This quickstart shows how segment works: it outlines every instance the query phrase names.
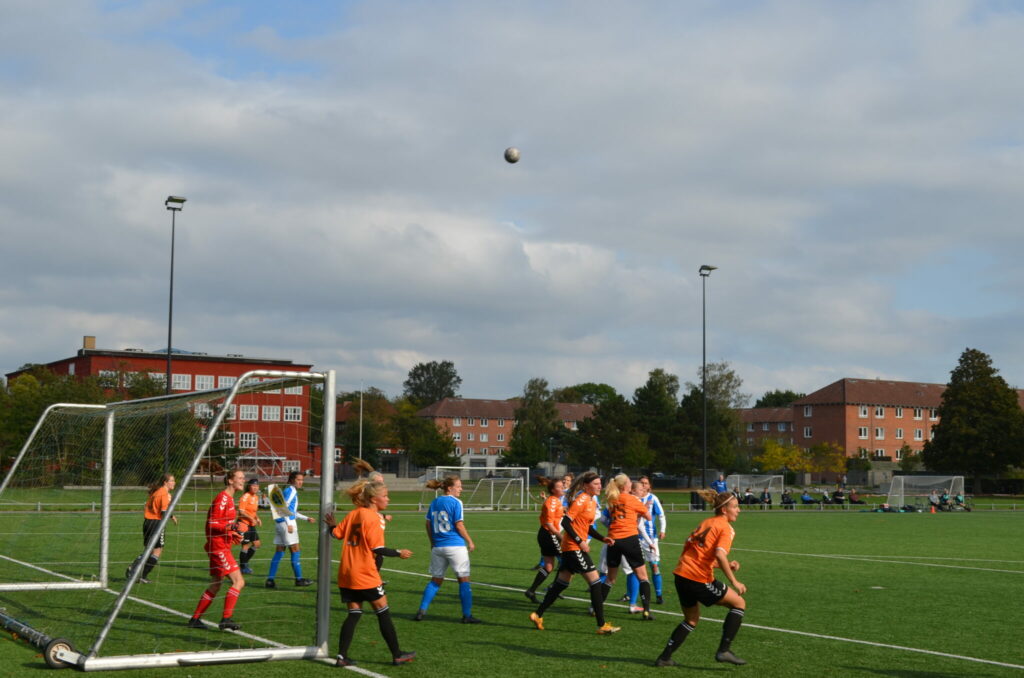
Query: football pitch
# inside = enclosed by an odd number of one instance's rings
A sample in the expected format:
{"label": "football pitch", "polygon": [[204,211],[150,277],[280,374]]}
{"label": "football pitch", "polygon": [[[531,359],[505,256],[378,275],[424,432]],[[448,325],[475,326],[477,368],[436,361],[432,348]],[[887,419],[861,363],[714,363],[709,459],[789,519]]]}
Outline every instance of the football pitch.
{"label": "football pitch", "polygon": [[[622,577],[609,597],[606,616],[623,631],[611,636],[596,636],[584,584],[578,576],[565,596],[545,614],[546,631],[536,631],[527,617],[534,607],[521,593],[534,577],[529,568],[537,562],[536,515],[531,512],[468,512],[465,522],[478,547],[471,556],[475,614],[485,625],[461,625],[456,583],[445,583],[423,622],[412,622],[425,583],[429,549],[420,513],[397,511],[388,527],[388,546],[414,550],[411,560],[386,559],[384,572],[389,600],[402,647],[419,653],[414,664],[393,667],[372,615],[367,614],[359,626],[351,652],[363,676],[533,676],[569,672],[587,675],[616,674],[806,676],[1019,676],[1024,669],[1021,599],[1024,588],[1024,513],[998,511],[951,514],[883,514],[852,512],[746,511],[739,516],[732,556],[743,564],[738,577],[747,587],[747,614],[732,650],[750,663],[738,668],[713,661],[725,608],[711,608],[674,658],[681,666],[657,669],[651,665],[681,616],[670,573],[665,576],[664,605],[652,605],[655,621],[642,622],[617,601],[625,589]],[[184,512],[180,526],[168,528],[168,546],[150,585],[136,587],[132,594],[167,610],[133,616],[134,630],[154,639],[135,651],[176,650],[176,639],[200,633],[207,645],[230,647],[231,634],[182,628],[206,583],[206,560],[198,537],[202,515]],[[254,560],[235,615],[245,631],[289,645],[309,644],[314,617],[314,589],[294,589],[287,560],[282,563],[277,591],[262,587],[272,548],[265,544]],[[312,676],[338,674],[332,666],[310,662],[272,662],[261,664],[119,671],[122,676]],[[115,581],[138,550],[139,514],[115,514],[111,548]],[[0,675],[20,676],[48,670],[34,647],[6,636],[0,643]],[[671,572],[686,535],[706,513],[669,513],[669,533],[662,545],[664,571]],[[311,525],[303,529],[305,576],[315,574],[315,539]],[[332,581],[331,650],[333,654],[344,613]],[[53,544],[40,543],[38,553],[20,553],[24,561],[54,562]],[[84,593],[61,592],[61,604],[69,609],[85,605]],[[217,621],[224,590],[206,617]],[[12,609],[12,594],[0,593],[0,607]],[[13,608],[38,612],[21,599]],[[277,620],[271,627],[264,619],[271,608]],[[112,654],[119,641],[115,632],[108,643]],[[340,546],[335,541],[332,553],[336,562]]]}

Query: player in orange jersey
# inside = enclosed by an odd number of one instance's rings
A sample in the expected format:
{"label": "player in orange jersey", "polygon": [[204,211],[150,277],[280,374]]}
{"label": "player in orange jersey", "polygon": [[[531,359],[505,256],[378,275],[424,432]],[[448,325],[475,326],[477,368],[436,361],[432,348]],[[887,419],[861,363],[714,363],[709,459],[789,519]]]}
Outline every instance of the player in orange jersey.
{"label": "player in orange jersey", "polygon": [[562,499],[565,487],[561,478],[548,478],[540,475],[537,482],[546,489],[547,496],[544,500],[540,514],[540,528],[537,535],[538,544],[540,548],[542,567],[537,573],[531,586],[524,592],[526,597],[535,603],[539,603],[536,596],[536,590],[553,570],[557,559],[560,555],[561,527],[564,510]]}
{"label": "player in orange jersey", "polygon": [[260,492],[259,482],[257,478],[252,478],[245,484],[245,491],[238,502],[239,524],[245,526],[239,559],[242,574],[252,574],[253,570],[249,567],[249,563],[261,543],[256,527],[263,525],[258,515]]}
{"label": "player in orange jersey", "polygon": [[[144,548],[158,528],[171,502],[170,492],[174,490],[176,482],[174,475],[169,473],[163,475],[159,481],[149,486],[149,494],[144,508],[143,541]],[[158,540],[144,566],[137,582],[145,584],[150,583],[148,577],[152,570],[157,564],[165,543],[165,534],[161,531]],[[126,570],[125,575],[126,579],[130,578],[133,569],[137,568],[142,559],[141,553]],[[172,516],[171,519],[177,526],[178,522],[177,516]]]}
{"label": "player in orange jersey", "polygon": [[639,580],[639,588],[643,611],[643,621],[649,621],[653,619],[650,612],[650,588],[640,542],[638,522],[640,518],[650,521],[651,515],[642,501],[631,492],[633,484],[628,476],[620,473],[611,480],[605,491],[605,506],[609,516],[609,527],[608,534],[615,542],[607,548],[607,577],[601,588],[605,599],[614,585],[621,562],[625,560]]}
{"label": "player in orange jersey", "polygon": [[[721,641],[715,656],[716,661],[741,665],[747,663],[733,654],[730,648],[742,622],[745,609],[744,594],[747,588],[734,576],[740,565],[736,560],[729,561],[728,556],[735,534],[732,526],[740,512],[739,500],[730,492],[716,493],[712,490],[703,490],[700,495],[714,507],[715,515],[705,520],[689,535],[674,573],[676,586],[685,619],[676,627],[663,651],[656,661],[654,666],[675,666],[672,655],[696,626],[700,617],[700,606],[722,605],[729,608],[723,626]],[[719,568],[732,585],[732,589],[715,580],[713,570]]]}
{"label": "player in orange jersey", "polygon": [[245,481],[243,470],[228,471],[224,478],[225,487],[214,499],[208,512],[205,531],[207,540],[204,548],[208,553],[211,582],[203,594],[192,616],[187,625],[192,628],[205,628],[201,616],[210,605],[217,594],[225,577],[230,580],[231,586],[226,595],[222,618],[218,626],[222,630],[237,630],[241,627],[232,619],[233,611],[245,582],[231,551],[233,545],[241,542],[244,529],[237,521],[237,514],[234,502],[234,494],[243,489]]}
{"label": "player in orange jersey", "polygon": [[356,663],[348,654],[355,630],[363,614],[362,603],[368,601],[376,614],[381,634],[391,652],[393,664],[398,665],[412,662],[416,652],[404,652],[400,648],[396,631],[390,613],[382,581],[375,560],[376,556],[389,556],[407,559],[412,555],[412,551],[390,549],[385,546],[384,533],[385,518],[382,513],[389,503],[388,489],[378,480],[359,479],[346,491],[356,508],[339,523],[331,513],[324,515],[324,522],[333,528],[333,536],[344,541],[337,579],[342,601],[347,605],[348,615],[339,633],[339,649],[335,665],[340,667],[351,666]]}
{"label": "player in orange jersey", "polygon": [[569,492],[572,498],[566,514],[562,519],[563,535],[561,545],[562,558],[558,576],[547,592],[541,604],[529,617],[538,630],[544,630],[543,614],[568,587],[574,574],[581,574],[588,581],[591,602],[597,622],[599,635],[607,635],[617,632],[621,628],[613,626],[604,619],[602,587],[597,570],[589,555],[589,537],[592,536],[610,545],[614,543],[613,539],[601,535],[593,526],[597,510],[597,497],[601,489],[601,479],[596,473],[588,472],[581,475],[575,482]]}

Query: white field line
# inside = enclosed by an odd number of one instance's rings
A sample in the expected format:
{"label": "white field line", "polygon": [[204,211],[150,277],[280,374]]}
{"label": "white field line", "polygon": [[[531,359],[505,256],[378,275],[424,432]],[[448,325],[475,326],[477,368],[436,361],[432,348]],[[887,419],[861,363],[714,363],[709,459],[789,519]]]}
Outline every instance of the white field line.
{"label": "white field line", "polygon": [[[731,549],[735,552],[764,553],[777,555],[796,556],[865,562],[875,562],[887,564],[900,564],[927,567],[966,570],[1024,575],[1024,570],[1013,570],[935,563],[896,560],[867,556],[801,553],[752,549]],[[1015,562],[1013,561],[1001,561],[1005,562]],[[892,556],[896,558],[900,556]]]}
{"label": "white field line", "polygon": [[[139,604],[187,619],[191,619],[191,615],[168,607],[129,595],[127,599]],[[73,581],[79,581],[69,576],[39,567],[32,564],[14,559],[4,555],[0,554],[0,558],[49,574],[56,577]],[[233,631],[232,633],[272,647],[283,648],[290,646],[268,639],[240,631]],[[390,678],[383,674],[379,674],[357,666],[345,667],[346,669],[374,678]],[[108,588],[102,590],[114,596],[119,596],[119,592]],[[317,661],[329,664],[333,664],[335,660],[331,658],[325,658]],[[217,625],[211,622],[202,622],[211,628]]]}
{"label": "white field line", "polygon": [[[749,623],[744,623],[743,627],[833,641],[856,644],[953,659],[963,661],[1024,670],[1024,665],[1014,664],[979,658],[911,647],[869,641],[766,626]],[[525,589],[521,587],[513,587],[474,581],[472,585],[520,593]],[[429,578],[430,574],[383,568],[386,571],[423,578]],[[658,615],[665,615],[683,618],[683,613],[664,610],[660,610]],[[563,593],[564,598],[589,604],[589,598],[568,596]],[[606,607],[628,608],[625,604],[605,603]],[[722,620],[708,618],[701,619],[722,624]],[[457,580],[446,578],[447,582]]]}

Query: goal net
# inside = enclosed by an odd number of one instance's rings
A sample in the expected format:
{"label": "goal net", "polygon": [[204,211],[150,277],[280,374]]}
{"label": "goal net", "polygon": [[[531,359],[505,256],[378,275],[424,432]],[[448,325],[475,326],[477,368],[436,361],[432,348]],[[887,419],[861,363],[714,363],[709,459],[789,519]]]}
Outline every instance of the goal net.
{"label": "goal net", "polygon": [[907,475],[905,476],[893,476],[888,495],[887,502],[890,506],[901,507],[906,505],[912,501],[915,504],[926,504],[928,496],[935,490],[940,497],[944,492],[953,497],[964,492],[964,476],[925,476]]}
{"label": "goal net", "polygon": [[[55,645],[44,654],[48,663],[93,670],[326,657],[332,575],[330,534],[324,524],[302,526],[304,576],[323,583],[286,596],[252,585],[243,590],[233,617],[243,628],[241,632],[216,631],[229,583],[225,581],[205,616],[207,631],[185,627],[210,580],[205,533],[206,512],[224,486],[225,471],[244,468],[247,476],[284,483],[283,472],[319,469],[300,495],[300,511],[312,516],[333,509],[334,406],[328,397],[323,408],[310,394],[314,387],[334,393],[334,374],[259,370],[245,374],[230,388],[99,405],[58,404],[45,410],[0,483],[0,622],[41,646]],[[158,486],[168,473],[176,479],[169,508],[151,539],[142,539],[143,511],[151,487]],[[265,578],[273,548],[274,525],[269,513],[262,510],[261,547],[248,565]],[[292,571],[286,558],[279,575],[290,583]]]}
{"label": "goal net", "polygon": [[[529,501],[527,494],[529,482],[529,467],[503,467],[477,468],[457,466],[437,466],[426,477],[441,479],[448,475],[459,475],[463,484],[463,492],[460,498],[466,508],[499,510],[500,509],[525,509]],[[424,503],[428,503],[438,491],[425,490]]]}
{"label": "goal net", "polygon": [[732,474],[725,479],[730,491],[738,491],[742,500],[748,488],[759,501],[763,491],[767,489],[774,505],[779,505],[781,501],[781,496],[784,489],[784,477],[780,475],[766,475]]}

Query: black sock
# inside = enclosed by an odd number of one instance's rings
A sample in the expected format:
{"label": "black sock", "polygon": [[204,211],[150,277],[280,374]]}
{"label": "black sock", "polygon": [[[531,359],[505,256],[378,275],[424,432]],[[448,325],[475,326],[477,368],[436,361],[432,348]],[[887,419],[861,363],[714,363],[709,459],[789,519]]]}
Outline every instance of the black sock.
{"label": "black sock", "polygon": [[644,612],[650,612],[650,584],[648,580],[639,581],[639,594]]}
{"label": "black sock", "polygon": [[685,640],[694,627],[690,626],[687,622],[684,621],[679,623],[672,633],[668,642],[659,658],[665,660],[670,659],[673,653]]}
{"label": "black sock", "polygon": [[605,584],[596,579],[590,586],[590,592],[591,606],[593,607],[598,627],[604,626],[605,622],[603,607],[604,600],[610,587],[606,591]]}
{"label": "black sock", "polygon": [[602,601],[606,601],[609,594],[612,589],[612,585],[607,583],[606,581],[600,583],[601,589]]}
{"label": "black sock", "polygon": [[548,571],[541,569],[535,576],[535,578],[528,590],[534,593],[547,577],[549,573]]}
{"label": "black sock", "polygon": [[722,636],[718,652],[723,652],[728,651],[739,629],[744,617],[744,610],[737,608],[732,608],[726,616],[723,626]]}
{"label": "black sock", "polygon": [[556,578],[556,579],[546,593],[544,598],[536,612],[538,616],[543,617],[544,612],[554,603],[562,592],[568,588],[568,583]]}
{"label": "black sock", "polygon": [[348,651],[354,636],[355,629],[361,619],[363,613],[361,609],[349,609],[345,622],[343,624],[339,633],[339,650],[338,654],[344,657],[348,658]]}
{"label": "black sock", "polygon": [[151,555],[147,560],[142,573],[142,578],[147,578],[150,573],[157,564],[159,559]]}
{"label": "black sock", "polygon": [[375,611],[378,621],[381,634],[389,648],[393,657],[398,657],[401,653],[397,633],[390,614],[388,606]]}
{"label": "black sock", "polygon": [[142,555],[140,555],[133,561],[129,569],[130,571],[134,571],[142,561]]}
{"label": "black sock", "polygon": [[243,550],[240,554],[240,563],[243,567],[248,565],[249,560],[250,561],[254,554],[255,549],[251,547],[249,549]]}

